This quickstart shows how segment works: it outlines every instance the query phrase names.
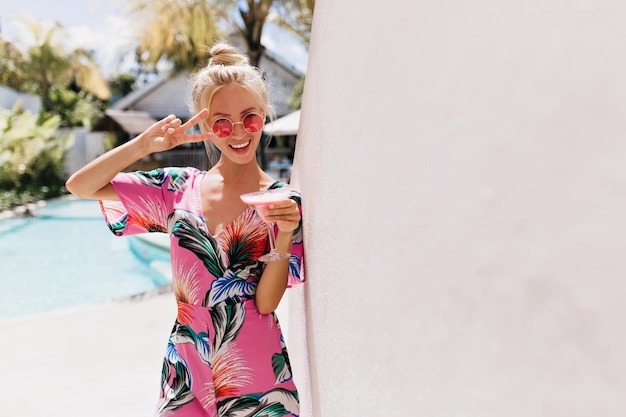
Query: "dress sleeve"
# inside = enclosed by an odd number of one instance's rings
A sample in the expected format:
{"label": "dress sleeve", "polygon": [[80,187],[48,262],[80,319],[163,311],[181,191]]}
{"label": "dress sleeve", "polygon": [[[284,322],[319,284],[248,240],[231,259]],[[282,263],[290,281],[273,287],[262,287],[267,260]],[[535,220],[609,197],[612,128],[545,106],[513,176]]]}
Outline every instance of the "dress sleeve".
{"label": "dress sleeve", "polygon": [[105,221],[111,231],[117,236],[123,236],[151,232],[167,232],[167,218],[177,191],[176,182],[182,177],[186,178],[183,172],[174,172],[168,168],[161,168],[151,171],[143,171],[119,173],[110,182],[120,201],[109,201],[101,200],[100,205]]}
{"label": "dress sleeve", "polygon": [[[304,260],[304,247],[303,238],[302,219],[301,219],[300,223],[294,232],[292,240],[291,256],[290,258],[289,265],[288,288],[301,284],[305,281]],[[301,198],[300,194],[296,189],[291,189],[290,198],[296,201],[302,218],[303,213],[302,212]]]}

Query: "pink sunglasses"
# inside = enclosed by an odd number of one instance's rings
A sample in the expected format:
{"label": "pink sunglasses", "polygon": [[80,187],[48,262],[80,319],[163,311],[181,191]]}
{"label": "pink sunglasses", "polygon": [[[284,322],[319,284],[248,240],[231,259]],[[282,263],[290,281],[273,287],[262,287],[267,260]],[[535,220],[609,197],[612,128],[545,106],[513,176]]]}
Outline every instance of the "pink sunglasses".
{"label": "pink sunglasses", "polygon": [[261,115],[257,113],[248,113],[243,118],[241,122],[233,123],[230,119],[223,117],[215,120],[211,126],[211,132],[219,138],[226,138],[232,135],[235,125],[241,124],[244,130],[249,133],[256,133],[262,130],[265,121]]}

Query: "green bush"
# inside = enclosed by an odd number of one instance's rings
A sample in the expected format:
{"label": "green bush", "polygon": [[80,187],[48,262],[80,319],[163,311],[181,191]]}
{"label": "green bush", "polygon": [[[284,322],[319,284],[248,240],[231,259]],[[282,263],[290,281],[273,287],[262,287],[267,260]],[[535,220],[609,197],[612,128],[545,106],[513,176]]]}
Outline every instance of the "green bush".
{"label": "green bush", "polygon": [[0,210],[41,199],[59,195],[65,192],[62,174],[63,160],[66,153],[73,142],[73,135],[69,134],[60,135],[58,131],[61,121],[57,115],[41,120],[31,112],[22,110],[20,104],[11,109],[0,109]]}

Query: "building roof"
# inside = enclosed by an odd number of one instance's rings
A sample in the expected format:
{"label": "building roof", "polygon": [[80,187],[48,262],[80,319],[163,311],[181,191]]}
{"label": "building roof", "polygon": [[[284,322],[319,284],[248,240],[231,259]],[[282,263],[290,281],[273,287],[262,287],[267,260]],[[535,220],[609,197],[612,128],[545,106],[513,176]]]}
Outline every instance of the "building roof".
{"label": "building roof", "polygon": [[275,120],[264,127],[263,131],[268,134],[276,136],[297,135],[299,127],[300,114],[300,110],[297,110],[281,118]]}
{"label": "building roof", "polygon": [[300,78],[306,74],[294,64],[289,62],[288,60],[274,52],[268,49],[265,49],[261,59],[260,67],[264,66],[263,65],[263,59],[267,59],[281,66],[285,70],[294,76]]}
{"label": "building roof", "polygon": [[146,96],[150,94],[168,81],[170,77],[168,76],[162,76],[133,91],[118,100],[112,104],[111,108],[116,109],[123,110],[133,106],[136,102],[142,99]]}
{"label": "building roof", "polygon": [[[139,88],[112,104],[111,108],[118,110],[132,110],[146,112],[158,120],[170,114],[174,114],[184,120],[192,116],[189,104],[191,89],[190,77],[192,73],[188,71],[180,71],[175,73],[164,75]],[[287,103],[297,82],[304,74],[298,68],[267,48],[262,56],[259,66],[272,86],[269,93],[270,100],[274,105],[277,114],[281,116],[290,112]],[[241,50],[243,46],[238,43],[242,41],[233,36],[232,45]]]}
{"label": "building roof", "polygon": [[130,110],[126,111],[114,109],[107,109],[104,116],[92,129],[94,131],[109,131],[122,130],[130,135],[135,135],[142,132],[157,121],[149,113],[142,111],[134,111]]}

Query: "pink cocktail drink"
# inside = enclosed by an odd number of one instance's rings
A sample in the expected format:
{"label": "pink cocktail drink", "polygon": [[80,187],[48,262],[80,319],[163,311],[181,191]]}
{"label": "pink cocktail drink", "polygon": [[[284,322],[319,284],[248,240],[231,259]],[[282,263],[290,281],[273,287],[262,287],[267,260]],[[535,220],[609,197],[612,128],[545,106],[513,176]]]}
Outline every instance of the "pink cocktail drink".
{"label": "pink cocktail drink", "polygon": [[281,252],[275,249],[274,222],[268,222],[265,217],[268,207],[273,203],[281,201],[289,198],[290,191],[289,188],[278,188],[255,192],[247,193],[240,196],[241,200],[245,203],[254,207],[263,220],[268,223],[268,235],[270,246],[270,252],[269,252],[258,259],[264,262],[290,258],[290,254]]}
{"label": "pink cocktail drink", "polygon": [[254,206],[261,217],[265,220],[266,211],[270,204],[284,200],[289,198],[290,190],[287,188],[277,188],[244,194],[240,196],[241,200],[246,204]]}

